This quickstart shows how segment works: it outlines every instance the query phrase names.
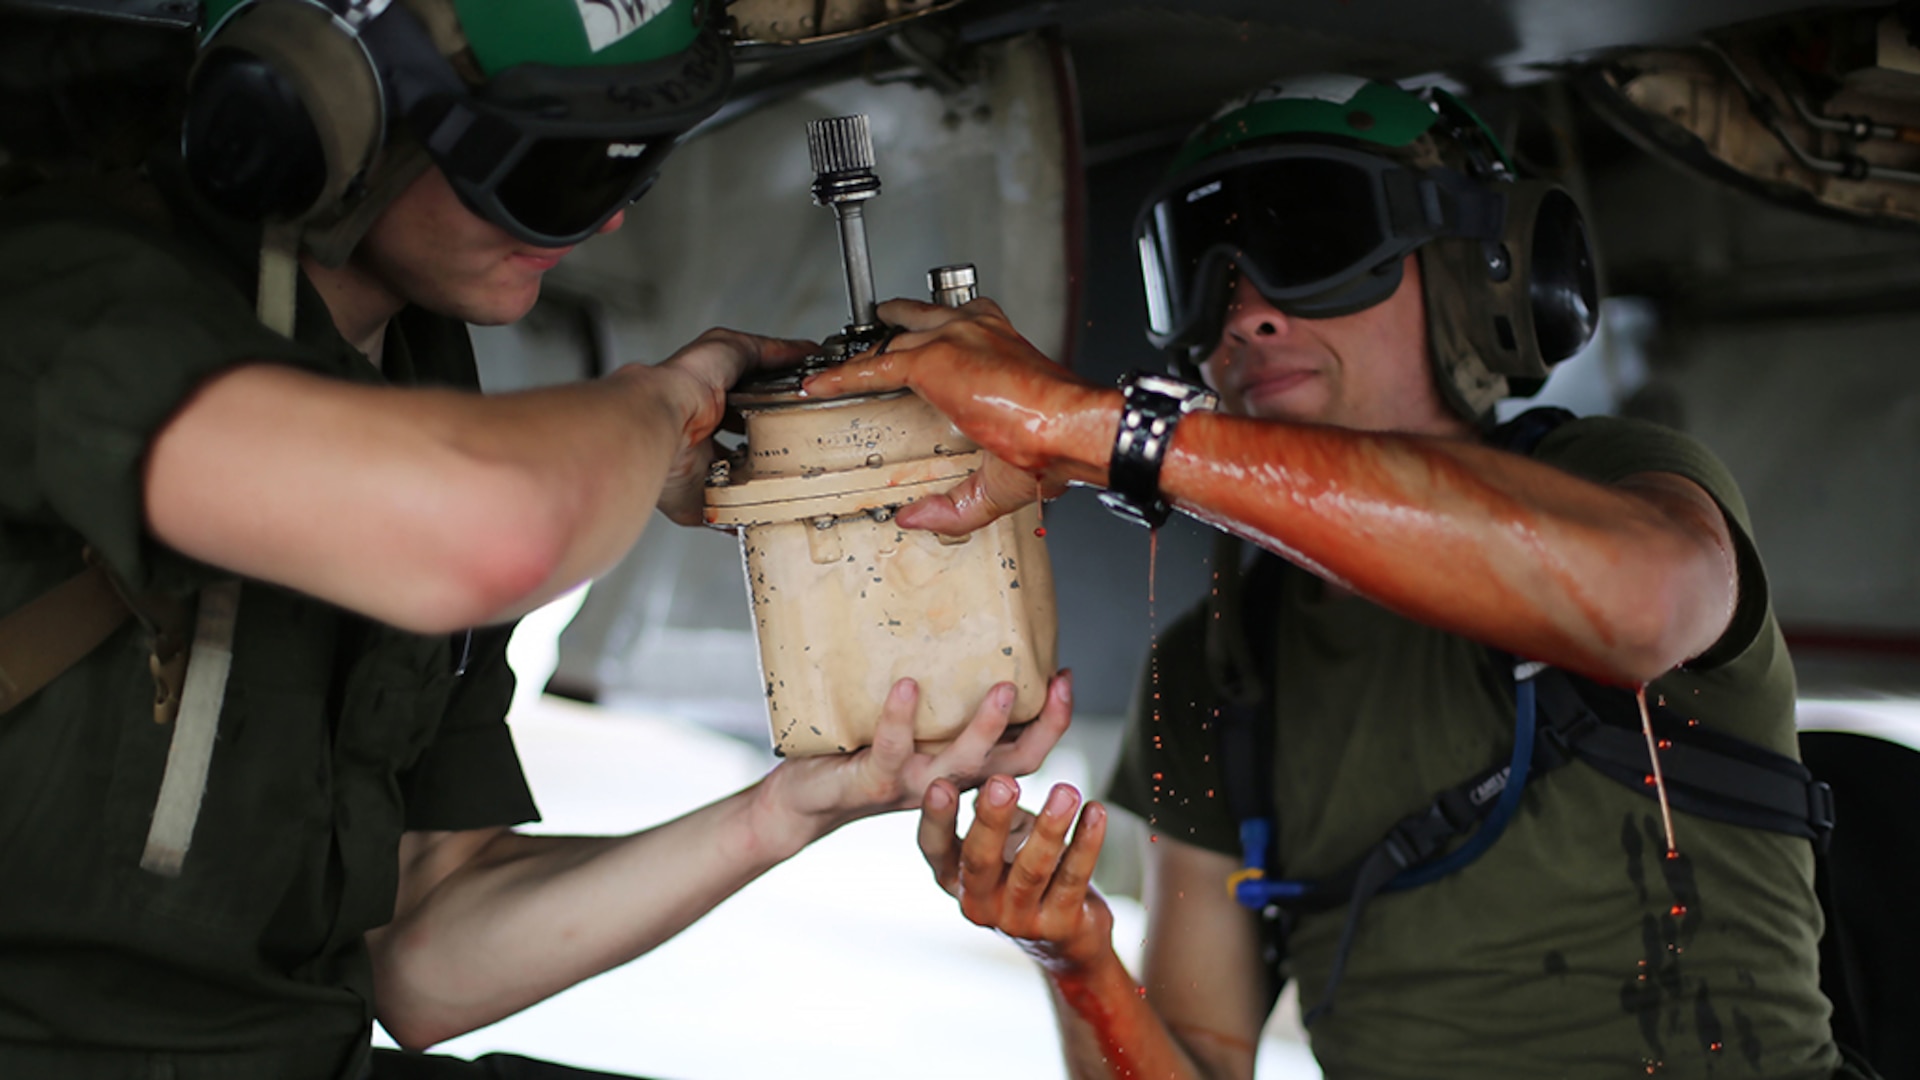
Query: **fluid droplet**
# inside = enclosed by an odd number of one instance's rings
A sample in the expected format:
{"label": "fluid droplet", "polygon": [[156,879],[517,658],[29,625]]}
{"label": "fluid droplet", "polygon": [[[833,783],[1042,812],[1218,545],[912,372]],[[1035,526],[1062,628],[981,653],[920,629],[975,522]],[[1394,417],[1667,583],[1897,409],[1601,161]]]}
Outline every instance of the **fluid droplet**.
{"label": "fluid droplet", "polygon": [[1047,529],[1043,526],[1037,526],[1034,530],[1034,535],[1040,538],[1044,538],[1047,534]]}
{"label": "fluid droplet", "polygon": [[1711,1053],[1720,1053],[1723,1049],[1723,1043],[1716,1041],[1711,1043],[1708,1048]]}
{"label": "fluid droplet", "polygon": [[1674,917],[1679,918],[1684,918],[1688,912],[1687,906],[1680,904],[1674,904],[1670,910],[1670,914]]}
{"label": "fluid droplet", "polygon": [[1669,739],[1660,739],[1657,744],[1659,749],[1663,751],[1671,749],[1673,744]]}

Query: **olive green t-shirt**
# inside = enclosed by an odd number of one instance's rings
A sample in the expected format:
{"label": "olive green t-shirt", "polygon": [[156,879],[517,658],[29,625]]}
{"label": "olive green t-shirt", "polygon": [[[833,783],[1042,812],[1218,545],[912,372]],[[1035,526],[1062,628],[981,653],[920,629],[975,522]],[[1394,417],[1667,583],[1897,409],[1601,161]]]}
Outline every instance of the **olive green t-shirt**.
{"label": "olive green t-shirt", "polygon": [[[1329,1078],[1558,1078],[1754,1076],[1829,1077],[1838,1062],[1816,969],[1821,920],[1808,841],[1675,813],[1679,861],[1667,860],[1657,803],[1576,762],[1532,780],[1508,829],[1476,862],[1431,884],[1376,897],[1365,910],[1333,1009],[1310,1028],[1313,1050]],[[1361,598],[1329,598],[1306,572],[1285,573],[1271,667],[1277,723],[1273,767],[1279,873],[1306,880],[1339,873],[1434,795],[1510,757],[1515,712],[1510,674],[1496,672],[1486,647],[1405,619]],[[1601,417],[1567,422],[1539,444],[1535,459],[1602,483],[1653,470],[1698,482],[1724,509],[1739,548],[1740,602],[1729,630],[1704,657],[1655,681],[1647,692],[1703,725],[1795,757],[1793,670],[1772,615],[1741,498],[1727,471],[1694,441],[1653,425]],[[1157,707],[1136,705],[1109,797],[1146,820],[1154,833],[1239,857],[1237,826],[1226,800],[1204,659],[1204,610],[1190,613],[1159,638]],[[1320,1002],[1346,911],[1302,915],[1289,934],[1289,971],[1308,1010]]]}
{"label": "olive green t-shirt", "polygon": [[[249,580],[242,587],[231,672],[202,808],[181,877],[161,878],[138,867],[166,760],[172,728],[154,723],[146,630],[133,621],[0,723],[0,1077],[351,1077],[368,1051],[373,979],[362,935],[392,918],[402,830],[480,828],[536,818],[504,718],[514,682],[503,655],[510,626],[430,638],[387,628],[292,591]],[[175,193],[169,222],[53,192],[0,204],[0,583],[0,612],[8,612],[78,572],[88,545],[131,587],[184,593],[223,575],[165,548],[143,526],[142,461],[153,436],[202,381],[239,363],[266,360],[343,381],[477,386],[464,325],[410,308],[390,327],[382,373],[338,337],[319,298],[303,280],[294,342],[265,331],[253,316],[252,292],[257,234],[203,216]]]}

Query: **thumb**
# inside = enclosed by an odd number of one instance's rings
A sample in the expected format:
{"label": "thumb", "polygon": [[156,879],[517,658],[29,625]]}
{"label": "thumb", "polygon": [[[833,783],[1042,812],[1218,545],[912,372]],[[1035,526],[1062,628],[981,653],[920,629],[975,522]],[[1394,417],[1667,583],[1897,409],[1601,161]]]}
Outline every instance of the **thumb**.
{"label": "thumb", "polygon": [[925,497],[902,509],[895,520],[902,526],[952,535],[968,534],[1037,500],[1040,496],[1040,484],[1030,475],[990,455],[984,465],[943,494]]}

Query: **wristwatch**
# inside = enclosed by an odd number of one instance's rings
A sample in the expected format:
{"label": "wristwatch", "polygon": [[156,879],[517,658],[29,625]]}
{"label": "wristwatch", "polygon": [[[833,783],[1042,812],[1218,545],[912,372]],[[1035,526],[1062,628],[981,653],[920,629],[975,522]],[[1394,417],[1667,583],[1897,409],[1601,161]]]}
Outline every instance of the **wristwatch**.
{"label": "wristwatch", "polygon": [[1171,513],[1171,506],[1161,497],[1158,480],[1165,454],[1179,420],[1191,412],[1215,410],[1219,398],[1209,389],[1171,377],[1137,370],[1119,380],[1124,402],[1109,466],[1108,488],[1098,496],[1102,504],[1121,518],[1151,528],[1160,527]]}

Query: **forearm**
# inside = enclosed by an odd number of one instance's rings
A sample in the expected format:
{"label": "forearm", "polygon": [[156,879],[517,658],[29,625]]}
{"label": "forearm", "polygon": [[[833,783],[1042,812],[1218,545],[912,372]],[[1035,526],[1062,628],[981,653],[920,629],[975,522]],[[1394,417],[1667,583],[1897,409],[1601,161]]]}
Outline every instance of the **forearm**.
{"label": "forearm", "polygon": [[1181,1079],[1210,1077],[1178,1044],[1146,995],[1109,946],[1097,960],[1083,966],[1041,964],[1059,1024],[1070,1076],[1078,1080],[1121,1080],[1125,1078]]}
{"label": "forearm", "polygon": [[[1518,456],[1464,441],[1252,420],[1198,413],[1181,421],[1160,473],[1160,489],[1181,509],[1288,557],[1410,618],[1608,681],[1630,684],[1650,679],[1707,648],[1728,622],[1736,592],[1731,551],[1701,542],[1724,527],[1684,501],[1595,484]],[[1081,412],[1112,419],[1064,428],[1048,450],[1103,484],[1120,398],[1111,394],[1090,401]]]}
{"label": "forearm", "polygon": [[1632,684],[1652,678],[1710,646],[1731,615],[1735,587],[1731,551],[1702,544],[1721,522],[1692,519],[1698,508],[1646,492],[1594,484],[1521,457],[1460,440],[1369,433],[1204,415],[1183,424],[1162,471],[1162,489],[1184,509],[1291,557],[1412,619],[1609,681]]}
{"label": "forearm", "polygon": [[363,387],[261,364],[231,372],[209,383],[161,433],[148,457],[146,482],[148,522],[162,541],[198,559],[248,576],[283,584],[405,628],[432,633],[512,617],[608,567],[639,536],[683,436],[684,408],[664,373],[650,371],[561,388],[492,397],[447,390]]}
{"label": "forearm", "polygon": [[644,954],[694,922],[721,901],[798,849],[800,837],[782,838],[757,820],[765,812],[758,785],[653,829],[627,837],[544,837],[502,833],[443,878],[420,866],[410,868],[433,882],[423,896],[402,896],[396,921],[369,936],[375,962],[377,1011],[383,1025],[404,1047],[421,1048],[500,1019],[574,984]]}

